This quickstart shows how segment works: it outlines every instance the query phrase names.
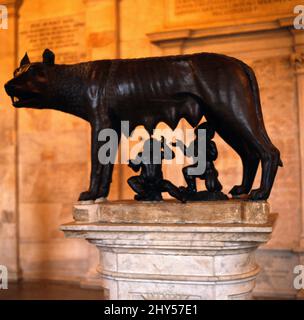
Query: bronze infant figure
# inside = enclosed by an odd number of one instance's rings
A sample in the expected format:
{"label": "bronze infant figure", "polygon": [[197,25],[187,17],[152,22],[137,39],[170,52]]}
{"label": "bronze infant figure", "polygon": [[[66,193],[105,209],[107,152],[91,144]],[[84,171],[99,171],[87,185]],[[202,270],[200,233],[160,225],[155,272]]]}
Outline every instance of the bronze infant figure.
{"label": "bronze infant figure", "polygon": [[214,166],[214,162],[217,158],[218,154],[217,148],[215,142],[211,140],[214,138],[215,131],[206,121],[195,128],[195,134],[196,138],[192,142],[188,148],[182,141],[178,140],[174,143],[172,143],[172,146],[179,147],[183,152],[185,156],[193,157],[192,156],[191,152],[193,148],[193,156],[197,157],[198,155],[199,142],[197,137],[199,130],[206,130],[206,167],[205,172],[199,175],[192,175],[188,173],[188,169],[197,167],[197,162],[183,168],[182,170],[184,178],[187,184],[186,192],[191,193],[197,193],[196,180],[198,178],[205,181],[205,186],[209,192],[219,192],[222,190],[222,186],[218,178],[218,172]]}
{"label": "bronze infant figure", "polygon": [[[170,145],[180,148],[183,151],[184,155],[191,158],[199,156],[198,148],[201,148],[198,136],[200,130],[206,130],[206,167],[204,172],[198,175],[189,173],[189,168],[197,168],[198,164],[197,161],[190,165],[183,168],[182,170],[184,178],[187,184],[187,187],[180,187],[180,191],[186,194],[185,198],[189,201],[204,201],[227,200],[229,199],[225,194],[221,192],[222,186],[218,178],[218,172],[213,162],[217,159],[218,153],[216,145],[213,140],[215,133],[214,129],[210,126],[208,122],[204,122],[194,129],[195,138],[188,147],[180,140],[178,140]],[[200,179],[205,181],[206,191],[197,192],[196,179]]]}
{"label": "bronze infant figure", "polygon": [[[279,151],[271,142],[264,125],[257,81],[252,69],[240,60],[220,54],[208,53],[150,58],[103,60],[71,65],[55,65],[55,54],[47,48],[43,54],[43,62],[31,63],[26,54],[22,60],[19,68],[15,71],[13,79],[6,83],[5,89],[16,108],[56,109],[79,117],[89,122],[92,130],[91,175],[89,190],[80,195],[80,200],[93,200],[108,196],[113,170],[113,163],[103,164],[98,161],[98,150],[105,142],[98,141],[98,134],[102,129],[110,128],[115,130],[120,138],[121,134],[120,121],[129,121],[131,132],[137,125],[144,125],[150,135],[159,122],[165,122],[174,130],[180,119],[185,118],[193,127],[197,126],[203,115],[214,130],[240,155],[243,166],[243,177],[241,185],[234,186],[230,192],[234,196],[250,193],[249,200],[263,200],[269,197],[278,168],[282,164]],[[250,192],[260,160],[262,164],[262,175],[260,188]]]}
{"label": "bronze infant figure", "polygon": [[[175,156],[175,154],[166,143],[163,137],[161,141],[159,141],[154,138],[149,139],[144,142],[143,151],[139,153],[135,159],[129,162],[129,166],[133,171],[138,172],[140,171],[140,175],[131,177],[127,181],[129,185],[136,194],[134,199],[140,201],[159,201],[163,200],[162,195],[163,192],[168,192],[173,197],[182,202],[186,202],[186,195],[177,187],[169,181],[164,179],[162,169],[162,160],[165,159],[172,160]],[[150,161],[154,158],[155,161]]]}

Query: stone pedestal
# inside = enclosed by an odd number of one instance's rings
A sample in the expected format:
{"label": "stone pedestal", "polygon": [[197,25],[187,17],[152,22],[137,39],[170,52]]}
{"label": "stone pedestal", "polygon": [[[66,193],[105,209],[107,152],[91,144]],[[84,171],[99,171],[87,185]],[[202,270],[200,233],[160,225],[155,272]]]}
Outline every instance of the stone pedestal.
{"label": "stone pedestal", "polygon": [[105,288],[109,299],[246,299],[250,299],[260,267],[255,263],[255,252],[259,245],[267,242],[270,238],[276,218],[276,214],[269,214],[269,205],[265,202],[230,201],[181,204],[173,201],[157,203],[143,203],[130,201],[108,202],[87,205],[79,204],[74,206],[74,222],[63,225],[61,229],[68,238],[74,237],[83,238],[98,247],[100,255],[100,262],[97,268],[101,285]]}

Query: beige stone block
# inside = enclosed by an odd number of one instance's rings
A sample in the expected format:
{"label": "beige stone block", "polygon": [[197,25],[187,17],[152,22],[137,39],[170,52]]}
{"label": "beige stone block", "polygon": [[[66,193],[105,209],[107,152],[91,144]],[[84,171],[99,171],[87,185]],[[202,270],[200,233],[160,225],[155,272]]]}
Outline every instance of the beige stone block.
{"label": "beige stone block", "polygon": [[75,220],[80,222],[85,221],[94,221],[98,220],[98,214],[99,204],[93,204],[93,203],[89,205],[85,204],[83,204],[80,202],[81,203],[75,205],[73,209],[73,217]]}
{"label": "beige stone block", "polygon": [[175,201],[151,202],[123,201],[106,201],[99,204],[75,204],[73,214],[75,221],[87,221],[105,223],[130,223],[135,224],[140,222],[145,223],[178,224],[183,223],[195,224],[204,223],[231,223],[264,224],[268,221],[269,213],[269,206],[267,202],[263,201],[255,201],[230,200],[226,201],[217,201],[189,202],[185,204]]}

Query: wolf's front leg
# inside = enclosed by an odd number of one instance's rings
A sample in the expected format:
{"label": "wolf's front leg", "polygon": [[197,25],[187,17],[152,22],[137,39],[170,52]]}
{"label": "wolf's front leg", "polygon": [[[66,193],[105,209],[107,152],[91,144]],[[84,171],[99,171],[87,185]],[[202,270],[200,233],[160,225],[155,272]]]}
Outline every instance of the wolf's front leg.
{"label": "wolf's front leg", "polygon": [[90,185],[89,190],[81,193],[78,201],[84,201],[95,200],[101,198],[105,198],[108,196],[111,180],[113,168],[113,163],[103,164],[99,161],[98,154],[99,150],[105,142],[98,141],[98,136],[101,129],[98,127],[92,127],[91,146],[91,168]]}

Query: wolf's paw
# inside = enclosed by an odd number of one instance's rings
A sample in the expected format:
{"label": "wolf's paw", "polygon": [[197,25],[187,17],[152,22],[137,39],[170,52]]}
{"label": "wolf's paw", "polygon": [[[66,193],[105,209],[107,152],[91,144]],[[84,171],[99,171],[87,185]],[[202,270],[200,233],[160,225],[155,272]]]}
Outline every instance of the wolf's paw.
{"label": "wolf's paw", "polygon": [[86,192],[82,192],[79,197],[78,201],[89,201],[87,202],[91,201],[94,202],[98,197],[99,196],[95,193],[88,191],[84,191]]}
{"label": "wolf's paw", "polygon": [[230,190],[229,194],[231,194],[234,198],[234,196],[238,196],[243,194],[247,194],[248,193],[245,187],[241,185],[237,185],[235,186]]}
{"label": "wolf's paw", "polygon": [[257,190],[252,190],[249,195],[249,200],[255,200],[253,201],[263,200],[267,200],[267,199],[269,195],[269,194],[261,189],[255,189]]}

